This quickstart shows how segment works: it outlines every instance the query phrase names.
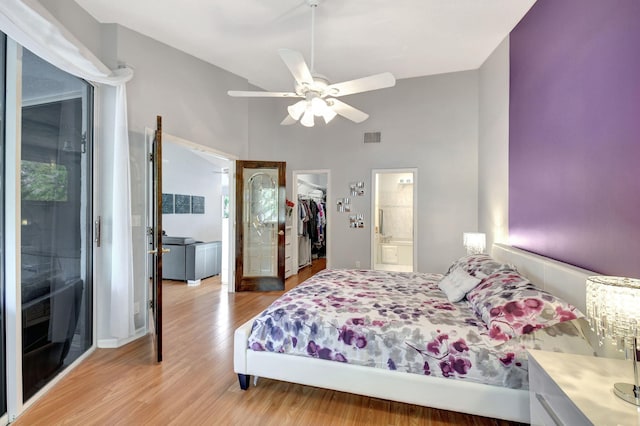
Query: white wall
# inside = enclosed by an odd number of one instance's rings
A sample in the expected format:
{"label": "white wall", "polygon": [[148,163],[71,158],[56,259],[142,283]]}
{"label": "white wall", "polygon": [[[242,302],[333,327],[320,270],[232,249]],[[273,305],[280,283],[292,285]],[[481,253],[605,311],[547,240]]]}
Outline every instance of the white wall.
{"label": "white wall", "polygon": [[509,146],[509,41],[507,37],[496,49],[479,70],[479,91],[480,95],[479,122],[479,176],[478,183],[479,187],[478,200],[478,231],[486,233],[487,237],[487,247],[490,248],[493,242],[508,243],[508,188],[509,170],[508,166]]}
{"label": "white wall", "polygon": [[163,214],[163,228],[168,235],[190,237],[200,241],[222,241],[221,169],[185,148],[173,143],[165,143],[163,147],[163,193],[205,196],[205,214]]}
{"label": "white wall", "polygon": [[[419,179],[418,210],[418,271],[444,272],[453,260],[464,254],[462,232],[477,228],[478,155],[477,151],[478,129],[478,75],[475,70],[420,78],[399,80],[396,87],[347,97],[343,100],[370,114],[370,118],[359,125],[338,117],[328,125],[320,124],[310,129],[299,125],[279,126],[286,113],[287,101],[266,99],[251,100],[249,107],[249,158],[259,160],[282,160],[287,162],[288,195],[291,194],[291,170],[331,169],[333,200],[328,200],[328,208],[335,209],[335,198],[349,196],[349,182],[366,182],[365,197],[352,197],[352,213],[364,213],[365,229],[349,229],[347,213],[334,213],[328,240],[334,267],[354,267],[358,260],[362,267],[370,267],[371,185],[371,169],[417,167]],[[363,144],[364,131],[382,131],[381,144]]]}

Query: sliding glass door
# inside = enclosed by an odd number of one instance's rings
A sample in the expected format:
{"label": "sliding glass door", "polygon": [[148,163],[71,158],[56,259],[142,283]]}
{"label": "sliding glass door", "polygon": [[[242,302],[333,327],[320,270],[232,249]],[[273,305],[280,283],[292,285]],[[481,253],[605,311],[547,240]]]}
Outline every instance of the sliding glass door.
{"label": "sliding glass door", "polygon": [[[6,366],[6,325],[5,280],[5,245],[0,243],[0,370],[0,416],[4,415],[7,411],[7,398],[6,391],[7,387]],[[5,184],[5,177],[4,161],[0,161],[0,242],[5,241],[4,224],[5,218],[4,214]],[[5,77],[6,39],[4,34],[0,33],[0,94],[5,94]],[[5,96],[0,96],[0,153],[4,153],[5,145]]]}
{"label": "sliding glass door", "polygon": [[27,400],[90,347],[92,343],[92,255],[91,225],[92,175],[92,85],[52,66],[23,48],[22,65],[22,97],[20,156],[20,277],[22,332],[22,371],[23,401]]}

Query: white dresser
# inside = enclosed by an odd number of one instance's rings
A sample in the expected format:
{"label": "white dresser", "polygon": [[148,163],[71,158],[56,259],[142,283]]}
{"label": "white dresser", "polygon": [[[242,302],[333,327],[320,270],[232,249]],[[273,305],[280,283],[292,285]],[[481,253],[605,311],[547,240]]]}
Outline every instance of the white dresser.
{"label": "white dresser", "polygon": [[290,225],[290,221],[288,218],[285,230],[285,276],[284,274],[285,279],[293,275],[294,271],[293,267],[292,250],[292,226]]}
{"label": "white dresser", "polygon": [[615,396],[613,392],[613,384],[617,382],[633,383],[633,374],[631,361],[534,350],[529,350],[530,408],[532,425],[565,425],[569,426],[596,425],[627,425],[640,426],[640,410],[635,406]]}

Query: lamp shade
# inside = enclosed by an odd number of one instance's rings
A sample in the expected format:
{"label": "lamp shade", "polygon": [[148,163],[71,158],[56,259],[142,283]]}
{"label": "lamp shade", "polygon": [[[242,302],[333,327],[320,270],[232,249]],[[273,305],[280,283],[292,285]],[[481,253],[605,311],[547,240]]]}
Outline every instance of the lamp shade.
{"label": "lamp shade", "polygon": [[591,326],[601,338],[606,337],[615,339],[634,338],[640,337],[640,279],[606,276],[589,276],[586,282],[586,298],[587,316]]}
{"label": "lamp shade", "polygon": [[486,236],[484,233],[468,232],[464,232],[463,235],[463,244],[466,249],[468,254],[479,254],[484,252],[486,248]]}
{"label": "lamp shade", "polygon": [[314,125],[314,116],[313,112],[311,108],[307,107],[307,108],[302,117],[300,121],[301,124],[306,127],[313,127]]}
{"label": "lamp shade", "polygon": [[291,117],[296,120],[299,120],[303,113],[304,113],[307,106],[307,102],[306,100],[302,100],[290,106],[287,109]]}

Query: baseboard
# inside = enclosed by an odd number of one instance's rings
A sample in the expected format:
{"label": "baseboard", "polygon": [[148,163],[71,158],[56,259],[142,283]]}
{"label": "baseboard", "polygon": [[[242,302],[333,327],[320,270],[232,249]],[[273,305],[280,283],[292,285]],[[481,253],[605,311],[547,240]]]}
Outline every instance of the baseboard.
{"label": "baseboard", "polygon": [[136,331],[133,336],[121,339],[117,338],[107,339],[98,339],[97,344],[97,348],[117,348],[127,344],[137,339],[146,335],[148,330],[144,327],[137,330]]}

